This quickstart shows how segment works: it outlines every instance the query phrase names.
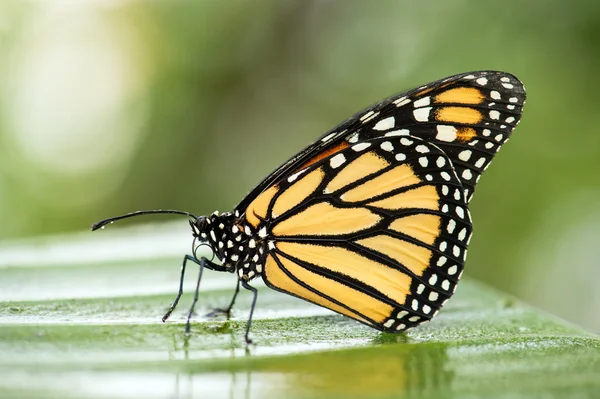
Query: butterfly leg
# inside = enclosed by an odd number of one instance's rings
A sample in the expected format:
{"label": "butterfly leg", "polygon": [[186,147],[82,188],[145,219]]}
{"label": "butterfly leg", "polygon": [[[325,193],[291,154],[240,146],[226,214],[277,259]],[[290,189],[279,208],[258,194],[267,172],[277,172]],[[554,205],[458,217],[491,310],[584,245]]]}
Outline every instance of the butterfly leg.
{"label": "butterfly leg", "polygon": [[214,309],[206,316],[210,317],[214,317],[220,314],[224,314],[228,317],[226,318],[229,319],[231,315],[231,311],[233,307],[238,294],[240,289],[240,280],[238,279],[235,291],[230,303],[227,308],[218,308]]}
{"label": "butterfly leg", "polygon": [[182,265],[180,278],[179,289],[178,293],[174,301],[167,312],[163,317],[162,320],[164,323],[168,319],[178,304],[183,292],[183,285],[186,266],[186,262],[189,260],[201,266],[202,266],[196,258],[190,255],[185,255]]}
{"label": "butterfly leg", "polygon": [[246,344],[252,344],[252,340],[250,339],[249,338],[249,331],[250,331],[253,314],[255,307],[257,299],[257,290],[256,288],[249,285],[246,280],[240,280],[241,284],[244,288],[253,292],[253,298],[249,316],[246,329],[245,338]]}
{"label": "butterfly leg", "polygon": [[199,271],[198,279],[196,285],[193,301],[189,311],[186,323],[185,331],[186,335],[190,333],[190,321],[194,311],[195,306],[198,300],[199,294],[199,288],[202,277],[203,270],[205,266],[206,262],[208,262],[207,258],[202,257],[199,266],[200,266]]}

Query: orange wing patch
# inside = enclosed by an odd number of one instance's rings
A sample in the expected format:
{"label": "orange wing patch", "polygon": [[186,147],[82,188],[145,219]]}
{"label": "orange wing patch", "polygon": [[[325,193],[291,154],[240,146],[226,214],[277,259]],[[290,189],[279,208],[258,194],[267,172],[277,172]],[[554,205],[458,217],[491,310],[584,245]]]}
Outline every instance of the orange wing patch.
{"label": "orange wing patch", "polygon": [[385,172],[374,178],[348,191],[341,196],[341,199],[347,202],[356,202],[363,201],[399,188],[417,184],[421,182],[412,169],[408,164],[403,164]]}
{"label": "orange wing patch", "polygon": [[364,257],[352,251],[339,247],[283,242],[278,242],[276,247],[285,254],[312,264],[324,270],[348,276],[376,289],[400,305],[405,302],[406,296],[410,291],[411,278],[406,274],[394,268]]}
{"label": "orange wing patch", "polygon": [[314,192],[321,182],[322,182],[324,175],[322,168],[318,168],[302,177],[296,182],[289,187],[278,197],[273,206],[272,213],[274,217],[281,215],[292,208],[298,205]]}
{"label": "orange wing patch", "polygon": [[325,149],[325,150],[319,153],[314,157],[309,160],[304,164],[295,171],[301,170],[321,160],[342,150],[349,147],[351,145],[345,141],[341,141],[339,144],[333,147]]}
{"label": "orange wing patch", "polygon": [[272,231],[275,236],[318,235],[316,236],[339,235],[347,234],[370,228],[380,221],[381,217],[362,207],[350,208],[337,208],[328,203],[322,202],[311,206],[276,224]]}
{"label": "orange wing patch", "polygon": [[293,262],[283,257],[278,257],[283,266],[296,278],[319,292],[326,292],[328,297],[332,298],[355,310],[355,313],[304,287],[291,279],[279,266],[270,254],[265,265],[265,278],[267,282],[277,288],[339,313],[371,325],[373,324],[359,314],[364,315],[379,323],[389,316],[393,309],[390,305],[384,304],[368,295],[305,269]]}
{"label": "orange wing patch", "polygon": [[[429,266],[432,254],[431,251],[421,246],[396,238],[384,235],[376,236],[356,241],[358,244],[384,254],[397,261],[417,275],[422,275],[423,271]],[[406,289],[410,288],[407,285]]]}
{"label": "orange wing patch", "polygon": [[448,103],[469,104],[474,105],[482,103],[486,97],[479,89],[470,87],[460,87],[445,91],[435,96],[434,101],[438,103]]}
{"label": "orange wing patch", "polygon": [[447,122],[463,124],[475,124],[481,122],[483,119],[483,115],[477,110],[472,108],[466,107],[443,107],[435,111],[436,121]]}
{"label": "orange wing patch", "polygon": [[256,228],[260,224],[260,220],[257,216],[264,218],[266,218],[267,212],[271,201],[278,191],[279,189],[277,185],[274,185],[264,191],[250,204],[246,210],[245,215],[246,218],[249,223]]}

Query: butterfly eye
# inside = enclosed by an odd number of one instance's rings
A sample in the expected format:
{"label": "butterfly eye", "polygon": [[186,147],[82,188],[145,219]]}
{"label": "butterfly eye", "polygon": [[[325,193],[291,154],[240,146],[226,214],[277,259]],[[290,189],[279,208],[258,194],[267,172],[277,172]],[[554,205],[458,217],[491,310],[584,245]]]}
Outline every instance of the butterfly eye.
{"label": "butterfly eye", "polygon": [[198,217],[194,220],[190,220],[189,222],[193,232],[193,236],[200,237],[201,233],[206,231],[205,230],[207,225],[207,218],[203,216],[199,216],[201,217]]}

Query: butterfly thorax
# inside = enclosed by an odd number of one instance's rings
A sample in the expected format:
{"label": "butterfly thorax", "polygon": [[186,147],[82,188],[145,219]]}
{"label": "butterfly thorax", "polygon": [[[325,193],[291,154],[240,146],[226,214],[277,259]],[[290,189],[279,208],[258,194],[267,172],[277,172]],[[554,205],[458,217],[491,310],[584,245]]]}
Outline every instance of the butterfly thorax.
{"label": "butterfly thorax", "polygon": [[242,280],[250,280],[260,275],[263,269],[264,257],[266,242],[260,238],[259,233],[253,231],[249,226],[241,224],[238,219],[231,212],[221,213],[215,212],[209,216],[202,216],[190,222],[194,237],[202,244],[208,245],[222,264],[223,268],[218,270],[236,272]]}

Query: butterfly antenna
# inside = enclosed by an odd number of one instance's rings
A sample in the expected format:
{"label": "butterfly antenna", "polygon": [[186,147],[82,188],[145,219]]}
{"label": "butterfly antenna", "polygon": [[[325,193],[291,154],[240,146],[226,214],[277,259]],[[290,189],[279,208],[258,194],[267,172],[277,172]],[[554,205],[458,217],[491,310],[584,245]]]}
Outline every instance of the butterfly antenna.
{"label": "butterfly antenna", "polygon": [[93,224],[92,227],[92,231],[94,231],[104,227],[105,225],[110,224],[116,221],[136,216],[151,214],[176,214],[188,216],[197,219],[197,216],[191,213],[183,211],[175,210],[147,210],[143,211],[138,211],[102,220]]}

